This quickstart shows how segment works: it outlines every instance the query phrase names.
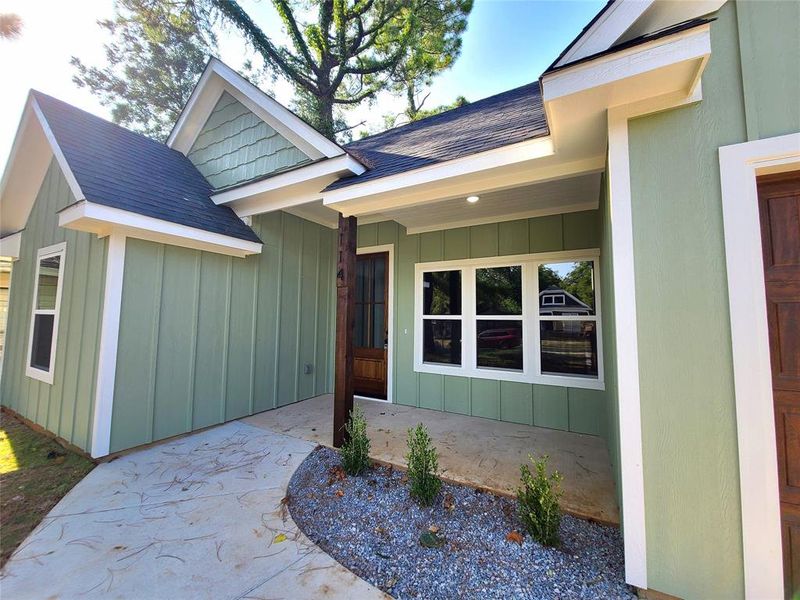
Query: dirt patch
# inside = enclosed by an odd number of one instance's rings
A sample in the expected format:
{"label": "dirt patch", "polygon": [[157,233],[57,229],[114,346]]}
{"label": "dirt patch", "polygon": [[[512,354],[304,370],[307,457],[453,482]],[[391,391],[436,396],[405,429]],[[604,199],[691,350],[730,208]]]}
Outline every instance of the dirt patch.
{"label": "dirt patch", "polygon": [[75,484],[91,471],[94,465],[90,460],[66,449],[43,434],[36,432],[3,410],[0,414],[0,520],[0,567],[4,564],[13,552],[42,519]]}

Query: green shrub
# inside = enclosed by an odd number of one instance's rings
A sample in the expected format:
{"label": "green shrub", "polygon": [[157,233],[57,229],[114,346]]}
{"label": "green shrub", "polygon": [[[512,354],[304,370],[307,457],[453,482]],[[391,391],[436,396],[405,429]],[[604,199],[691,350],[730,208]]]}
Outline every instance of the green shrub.
{"label": "green shrub", "polygon": [[356,405],[351,412],[349,419],[345,426],[347,440],[340,450],[343,470],[350,476],[357,476],[368,469],[370,465],[369,455],[370,447],[370,441],[367,435],[367,424],[362,409]]}
{"label": "green shrub", "polygon": [[420,424],[415,428],[408,430],[408,447],[409,451],[406,457],[408,468],[408,478],[410,485],[410,494],[423,506],[431,506],[441,487],[441,482],[436,474],[438,469],[438,454],[424,425]]}
{"label": "green shrub", "polygon": [[562,494],[560,487],[562,476],[557,470],[548,476],[547,471],[548,456],[543,456],[539,461],[529,455],[529,459],[536,469],[534,475],[527,463],[520,466],[522,486],[518,491],[517,497],[519,506],[518,511],[519,517],[528,533],[541,544],[548,546],[556,546],[559,542],[559,527],[561,519],[561,511],[559,505],[559,499]]}

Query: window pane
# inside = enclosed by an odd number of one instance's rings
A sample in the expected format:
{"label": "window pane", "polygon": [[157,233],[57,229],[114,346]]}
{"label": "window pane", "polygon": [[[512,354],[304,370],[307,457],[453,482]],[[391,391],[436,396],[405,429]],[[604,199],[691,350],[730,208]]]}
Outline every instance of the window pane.
{"label": "window pane", "polygon": [[461,320],[423,320],[423,362],[461,365]]}
{"label": "window pane", "polygon": [[523,369],[522,321],[510,320],[477,320],[477,367],[482,367],[519,370]]}
{"label": "window pane", "polygon": [[595,315],[595,302],[593,261],[578,261],[576,262],[555,263],[540,265],[538,274],[539,286],[539,303],[541,315]]}
{"label": "window pane", "polygon": [[373,333],[372,348],[383,348],[386,339],[385,310],[385,303],[377,303],[373,305]]}
{"label": "window pane", "polygon": [[50,367],[51,350],[54,320],[54,315],[46,314],[36,314],[34,317],[34,327],[31,352],[31,366],[42,370],[49,371]]}
{"label": "window pane", "polygon": [[461,271],[453,271],[427,272],[423,274],[423,313],[427,315],[461,315]]}
{"label": "window pane", "polygon": [[480,315],[522,315],[521,266],[508,266],[510,267],[486,268],[476,269],[476,312]]}
{"label": "window pane", "polygon": [[385,294],[386,266],[386,261],[384,255],[380,255],[373,258],[374,266],[374,274],[373,295],[372,300],[376,302],[383,302]]}
{"label": "window pane", "polygon": [[368,313],[370,304],[356,304],[355,309],[354,338],[354,347],[362,347],[366,346],[368,334],[367,330],[368,324]]}
{"label": "window pane", "polygon": [[592,321],[556,321],[540,321],[541,345],[541,363],[542,373],[547,374],[581,375],[594,377],[598,376],[597,351],[597,340],[596,323]]}
{"label": "window pane", "polygon": [[37,309],[55,309],[56,296],[58,283],[58,277],[61,255],[54,256],[41,259],[39,265],[39,272],[37,298]]}

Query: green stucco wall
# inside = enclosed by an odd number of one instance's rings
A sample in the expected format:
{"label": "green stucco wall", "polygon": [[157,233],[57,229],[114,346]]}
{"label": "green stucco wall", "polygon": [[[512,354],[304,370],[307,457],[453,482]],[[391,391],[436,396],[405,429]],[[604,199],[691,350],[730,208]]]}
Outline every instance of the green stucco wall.
{"label": "green stucco wall", "polygon": [[[262,253],[242,259],[131,239],[127,240],[116,381],[111,434],[111,451],[116,451],[262,411],[330,391],[331,371],[330,349],[333,326],[334,260],[335,231],[285,213],[278,212],[254,217],[252,227],[264,242]],[[303,373],[305,364],[312,364],[311,373]]]}
{"label": "green stucco wall", "polygon": [[215,189],[220,189],[278,172],[311,161],[308,157],[276,131],[229,94],[224,92],[199,134],[187,156]]}
{"label": "green stucco wall", "polygon": [[[20,259],[13,264],[13,281],[10,291],[8,322],[2,379],[0,385],[2,404],[86,451],[90,451],[92,418],[105,268],[106,241],[90,234],[59,228],[57,212],[75,201],[57,162],[53,159],[46,174],[22,236]],[[52,386],[25,375],[28,349],[37,254],[38,249],[66,241],[65,261],[62,282],[63,287],[57,339],[54,380]]]}
{"label": "green stucco wall", "polygon": [[630,121],[629,131],[645,493],[646,508],[648,587],[684,598],[741,598],[744,593],[737,439],[718,154],[719,146],[746,141],[749,136],[766,137],[800,130],[800,94],[798,90],[800,23],[800,3],[762,2],[739,5],[729,2],[720,10],[711,28],[712,54],[702,81],[703,100],[698,104]]}
{"label": "green stucco wall", "polygon": [[415,263],[458,259],[594,248],[600,247],[599,211],[588,211],[530,219],[504,222],[411,235],[407,235],[403,227],[391,221],[358,226],[358,247],[393,244],[395,249],[394,384],[394,403],[596,435],[605,435],[607,421],[605,392],[601,391],[418,373],[413,370],[414,269]]}

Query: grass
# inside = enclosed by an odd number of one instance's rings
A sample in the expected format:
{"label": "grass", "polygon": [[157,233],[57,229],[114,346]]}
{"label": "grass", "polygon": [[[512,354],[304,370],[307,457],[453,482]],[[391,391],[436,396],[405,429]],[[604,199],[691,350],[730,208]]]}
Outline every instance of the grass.
{"label": "grass", "polygon": [[4,411],[0,413],[0,496],[0,565],[4,564],[17,547],[61,498],[93,468],[94,464],[86,458],[64,448],[48,437],[31,429]]}

